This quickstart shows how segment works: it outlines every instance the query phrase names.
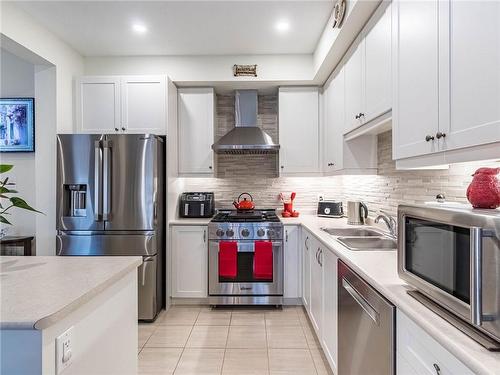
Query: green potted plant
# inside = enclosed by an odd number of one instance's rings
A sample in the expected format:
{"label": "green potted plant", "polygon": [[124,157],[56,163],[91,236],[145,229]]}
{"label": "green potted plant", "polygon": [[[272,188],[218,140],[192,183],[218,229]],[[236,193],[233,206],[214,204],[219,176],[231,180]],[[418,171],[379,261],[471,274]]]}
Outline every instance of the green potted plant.
{"label": "green potted plant", "polygon": [[[15,208],[41,213],[41,212],[32,207],[22,198],[16,195],[18,193],[16,190],[9,188],[15,184],[9,183],[9,178],[7,177],[4,179],[0,179],[0,224],[13,225],[6,217],[11,209]],[[11,170],[15,166],[6,164],[0,164],[0,174],[3,174]],[[2,235],[4,232],[2,230]]]}

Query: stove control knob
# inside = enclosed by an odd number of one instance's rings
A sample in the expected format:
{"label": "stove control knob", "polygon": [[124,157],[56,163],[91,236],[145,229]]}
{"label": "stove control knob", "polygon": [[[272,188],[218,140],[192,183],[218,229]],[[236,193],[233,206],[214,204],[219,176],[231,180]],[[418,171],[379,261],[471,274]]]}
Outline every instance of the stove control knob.
{"label": "stove control knob", "polygon": [[244,228],[243,230],[242,228],[241,235],[244,237],[248,237],[250,233],[248,229]]}
{"label": "stove control knob", "polygon": [[273,229],[269,229],[267,232],[268,237],[273,237],[275,235],[275,231]]}
{"label": "stove control knob", "polygon": [[216,234],[218,237],[222,237],[224,235],[224,231],[223,230],[219,228],[219,229],[216,230]]}
{"label": "stove control knob", "polygon": [[260,237],[263,237],[265,234],[265,230],[263,228],[259,228],[257,231],[257,235]]}
{"label": "stove control knob", "polygon": [[234,231],[232,229],[228,229],[226,232],[226,235],[229,237],[233,237],[234,235]]}

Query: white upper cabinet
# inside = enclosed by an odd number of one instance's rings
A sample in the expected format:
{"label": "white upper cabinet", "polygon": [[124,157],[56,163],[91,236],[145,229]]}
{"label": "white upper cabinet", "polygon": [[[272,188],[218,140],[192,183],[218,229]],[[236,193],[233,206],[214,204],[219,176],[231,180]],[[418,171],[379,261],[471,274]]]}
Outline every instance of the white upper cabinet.
{"label": "white upper cabinet", "polygon": [[344,111],[344,69],[343,68],[333,73],[334,75],[331,81],[325,85],[323,93],[324,117],[324,146],[323,169],[326,173],[340,170],[343,166],[343,161],[342,154],[343,149]]}
{"label": "white upper cabinet", "polygon": [[84,76],[76,79],[76,115],[77,133],[151,133],[161,135],[166,134],[167,120],[167,85],[165,76]]}
{"label": "white upper cabinet", "polygon": [[392,48],[391,39],[391,2],[383,1],[348,51],[345,57],[345,125],[344,134],[364,124],[368,123],[391,110],[392,105],[391,68],[391,52]]}
{"label": "white upper cabinet", "polygon": [[179,174],[184,175],[211,175],[213,172],[213,152],[211,148],[214,141],[215,96],[213,88],[178,88],[178,126]]}
{"label": "white upper cabinet", "polygon": [[82,133],[109,133],[118,132],[121,126],[120,117],[120,78],[115,76],[106,77],[96,76],[87,76],[76,79],[76,119],[78,131]]}
{"label": "white upper cabinet", "polygon": [[[450,117],[448,125],[444,124],[440,129],[447,135],[443,139],[444,147],[448,150],[500,141],[500,1],[449,1],[447,5],[448,15],[443,11],[444,17],[449,18],[450,25],[444,30],[449,32],[449,68],[443,67],[443,71],[449,71],[450,103]],[[439,22],[446,23],[446,18]]]}
{"label": "white upper cabinet", "polygon": [[318,174],[320,170],[319,159],[320,152],[319,143],[319,93],[317,87],[281,87],[279,90],[279,118],[280,170],[282,174],[298,174],[303,175],[314,174]]}
{"label": "white upper cabinet", "polygon": [[363,79],[362,75],[363,69],[362,50],[363,46],[361,37],[358,38],[351,47],[346,56],[346,61],[344,66],[345,78],[345,132],[347,132],[356,128],[362,124],[363,96]]}
{"label": "white upper cabinet", "polygon": [[363,174],[376,173],[377,163],[377,141],[376,136],[370,135],[365,135],[359,136],[352,140],[346,141],[344,138],[344,110],[345,106],[344,85],[344,68],[340,66],[325,85],[322,95],[323,117],[323,148],[322,169],[325,174],[330,175],[342,173],[355,174]]}
{"label": "white upper cabinet", "polygon": [[439,126],[439,97],[438,88],[439,54],[438,1],[395,1],[393,5],[393,71],[394,75],[393,122],[393,159],[399,159],[438,151],[438,145],[434,138]]}
{"label": "white upper cabinet", "polygon": [[[500,3],[493,1],[398,1],[393,2],[393,103],[393,159],[401,159],[430,154],[442,151],[455,152],[435,155],[435,160],[458,162],[479,159],[495,158],[499,156],[498,150],[493,143],[500,142],[500,55]],[[490,144],[489,154],[471,149],[467,152],[459,151],[465,147],[484,146]]]}
{"label": "white upper cabinet", "polygon": [[132,133],[148,133],[165,134],[166,124],[166,105],[167,85],[165,76],[127,76],[121,78],[122,100],[122,117],[122,130]]}
{"label": "white upper cabinet", "polygon": [[392,93],[391,30],[391,5],[383,3],[377,10],[374,15],[370,20],[364,33],[364,87],[365,91],[364,100],[364,115],[362,119],[364,122],[368,122],[390,110],[392,106]]}

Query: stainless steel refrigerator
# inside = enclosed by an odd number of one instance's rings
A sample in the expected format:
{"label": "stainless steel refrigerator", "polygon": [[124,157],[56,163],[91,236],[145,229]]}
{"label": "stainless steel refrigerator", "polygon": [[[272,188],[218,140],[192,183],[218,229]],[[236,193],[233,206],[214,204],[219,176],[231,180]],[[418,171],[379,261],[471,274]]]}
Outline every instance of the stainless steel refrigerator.
{"label": "stainless steel refrigerator", "polygon": [[62,134],[57,136],[57,254],[64,256],[143,256],[143,264],[138,270],[138,315],[140,320],[154,320],[163,305],[165,244],[165,138],[149,134],[97,135],[83,134]]}

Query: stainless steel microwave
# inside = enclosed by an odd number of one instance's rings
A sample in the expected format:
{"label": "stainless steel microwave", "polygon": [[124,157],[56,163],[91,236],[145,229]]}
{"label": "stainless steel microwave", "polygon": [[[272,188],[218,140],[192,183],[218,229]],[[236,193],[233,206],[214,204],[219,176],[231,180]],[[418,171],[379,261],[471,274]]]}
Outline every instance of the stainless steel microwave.
{"label": "stainless steel microwave", "polygon": [[495,341],[500,342],[500,210],[476,210],[465,206],[401,205],[398,208],[398,272],[400,277],[429,299],[464,321]]}

